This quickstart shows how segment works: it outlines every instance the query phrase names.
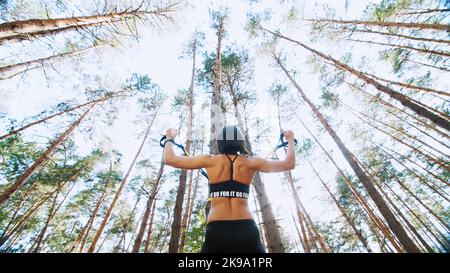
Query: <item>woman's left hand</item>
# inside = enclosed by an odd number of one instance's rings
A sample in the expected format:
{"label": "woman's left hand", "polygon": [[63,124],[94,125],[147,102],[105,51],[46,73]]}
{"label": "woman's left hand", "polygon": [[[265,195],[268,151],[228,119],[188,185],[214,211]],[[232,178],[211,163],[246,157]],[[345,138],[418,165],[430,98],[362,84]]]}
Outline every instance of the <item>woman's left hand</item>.
{"label": "woman's left hand", "polygon": [[169,139],[174,139],[178,133],[178,130],[173,128],[170,128],[166,130],[166,138]]}

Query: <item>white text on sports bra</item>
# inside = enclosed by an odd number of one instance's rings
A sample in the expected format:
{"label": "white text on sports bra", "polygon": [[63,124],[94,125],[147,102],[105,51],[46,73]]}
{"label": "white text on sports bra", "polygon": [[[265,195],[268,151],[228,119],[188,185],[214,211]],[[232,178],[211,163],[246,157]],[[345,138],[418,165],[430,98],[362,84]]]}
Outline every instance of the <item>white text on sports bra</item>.
{"label": "white text on sports bra", "polygon": [[210,198],[222,197],[237,198],[248,198],[248,193],[239,191],[217,191],[215,192],[211,192],[209,195]]}

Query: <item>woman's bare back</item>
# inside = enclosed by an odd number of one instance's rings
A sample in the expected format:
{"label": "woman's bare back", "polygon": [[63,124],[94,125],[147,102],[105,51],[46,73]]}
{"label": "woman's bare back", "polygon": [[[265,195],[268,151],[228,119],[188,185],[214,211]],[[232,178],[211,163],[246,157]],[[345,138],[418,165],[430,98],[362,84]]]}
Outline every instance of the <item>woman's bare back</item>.
{"label": "woman's bare back", "polygon": [[[211,198],[211,208],[207,220],[207,222],[218,220],[254,219],[253,218],[248,206],[248,199],[240,198],[216,197],[218,198]],[[212,155],[210,160],[214,162],[211,167],[206,168],[208,175],[210,184],[214,184],[224,182],[231,179],[230,172],[230,159],[224,154],[220,154],[216,155]],[[233,180],[246,185],[250,185],[257,170],[251,168],[251,158],[247,158],[241,155],[238,156],[234,155],[227,155],[232,159],[236,158],[233,164]]]}

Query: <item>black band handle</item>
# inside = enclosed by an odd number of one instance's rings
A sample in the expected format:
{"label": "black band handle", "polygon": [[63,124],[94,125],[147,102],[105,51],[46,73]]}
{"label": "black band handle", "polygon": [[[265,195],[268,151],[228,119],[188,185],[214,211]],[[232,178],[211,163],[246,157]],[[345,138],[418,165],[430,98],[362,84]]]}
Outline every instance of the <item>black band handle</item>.
{"label": "black band handle", "polygon": [[159,142],[161,147],[165,148],[163,147],[165,147],[164,142],[165,138],[166,140],[166,135],[163,135],[160,140]]}
{"label": "black band handle", "polygon": [[[288,142],[286,141],[284,141],[284,133],[280,133],[280,137],[279,139],[281,143],[282,144],[278,145],[276,149],[278,149],[282,147],[284,147],[288,145]],[[297,145],[297,141],[294,137],[294,144]]]}
{"label": "black band handle", "polygon": [[[172,143],[180,148],[186,156],[188,155],[183,145],[176,143],[172,138]],[[167,139],[166,135],[163,135],[160,140],[159,143],[160,141],[160,146],[164,148],[165,147],[165,143],[163,142]]]}
{"label": "black band handle", "polygon": [[[165,147],[164,141],[167,139],[166,135],[163,135],[160,140],[159,142],[161,147]],[[187,155],[186,151],[183,145],[175,143],[176,142],[172,141],[173,143],[174,144],[180,148],[183,151],[184,155]],[[207,179],[209,180],[209,178],[205,170],[201,169],[200,168],[200,173]]]}

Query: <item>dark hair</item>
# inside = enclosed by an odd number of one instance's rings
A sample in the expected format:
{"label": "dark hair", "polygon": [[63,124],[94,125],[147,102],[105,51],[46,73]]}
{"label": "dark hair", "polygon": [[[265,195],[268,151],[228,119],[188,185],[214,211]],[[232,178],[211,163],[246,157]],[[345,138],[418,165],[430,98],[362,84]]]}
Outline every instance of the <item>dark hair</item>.
{"label": "dark hair", "polygon": [[244,137],[240,130],[235,126],[224,126],[221,131],[218,135],[218,147],[219,153],[225,154],[237,154],[238,152],[242,155],[248,156],[251,154],[246,147],[246,142]]}

